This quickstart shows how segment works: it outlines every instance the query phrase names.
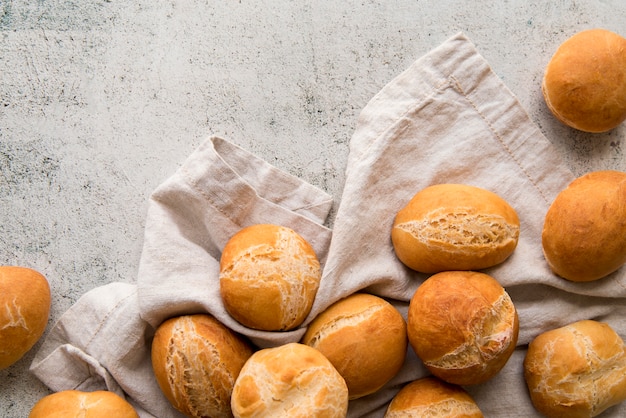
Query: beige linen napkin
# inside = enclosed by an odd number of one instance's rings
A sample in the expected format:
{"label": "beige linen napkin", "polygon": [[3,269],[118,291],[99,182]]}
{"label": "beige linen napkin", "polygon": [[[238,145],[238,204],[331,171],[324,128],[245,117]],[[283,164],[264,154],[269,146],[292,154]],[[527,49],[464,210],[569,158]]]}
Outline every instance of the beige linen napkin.
{"label": "beige linen napkin", "polygon": [[[597,283],[573,284],[551,274],[542,256],[540,237],[543,219],[550,202],[574,178],[549,142],[530,120],[522,107],[465,36],[457,34],[425,55],[381,90],[363,109],[350,145],[345,185],[332,233],[323,225],[331,203],[328,196],[313,187],[279,171],[220,138],[212,138],[202,145],[169,180],[153,193],[147,216],[144,249],[140,262],[137,286],[114,284],[90,292],[65,314],[54,328],[33,362],[32,371],[54,390],[72,387],[107,388],[124,394],[140,408],[142,416],[177,417],[165,403],[150,373],[149,346],[153,329],[167,316],[207,311],[263,348],[299,339],[305,328],[285,333],[260,332],[244,328],[227,315],[219,298],[218,263],[220,252],[227,239],[242,226],[260,222],[282,223],[295,229],[312,243],[323,263],[323,278],[313,309],[304,326],[330,304],[356,291],[366,291],[389,299],[405,317],[411,295],[427,276],[407,270],[394,255],[389,234],[395,213],[420,189],[435,183],[465,183],[489,189],[506,199],[517,211],[522,224],[518,248],[505,263],[485,271],[501,282],[511,295],[520,315],[520,345],[501,373],[485,384],[468,388],[487,417],[539,417],[529,400],[522,374],[525,345],[540,332],[583,318],[607,321],[622,337],[626,337],[626,271],[622,269]],[[410,348],[404,368],[392,381],[376,394],[350,402],[349,417],[382,417],[389,401],[402,385],[427,373]],[[626,404],[606,412],[607,417],[625,416]]]}

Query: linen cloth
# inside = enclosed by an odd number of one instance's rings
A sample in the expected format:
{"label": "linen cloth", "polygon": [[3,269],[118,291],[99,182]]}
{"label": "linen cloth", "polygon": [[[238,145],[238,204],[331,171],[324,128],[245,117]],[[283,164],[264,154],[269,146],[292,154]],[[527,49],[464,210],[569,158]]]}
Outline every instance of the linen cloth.
{"label": "linen cloth", "polygon": [[[416,61],[388,84],[362,109],[350,146],[344,187],[332,231],[324,226],[333,202],[325,192],[281,171],[222,138],[212,137],[200,146],[174,175],[152,193],[147,214],[144,243],[136,284],[112,283],[87,293],[55,324],[34,360],[30,370],[52,389],[108,389],[126,397],[144,417],[181,417],[166,401],[153,378],[149,355],[150,343],[155,328],[166,318],[186,313],[209,312],[233,330],[245,335],[260,348],[300,340],[310,320],[334,302],[359,290],[389,299],[406,318],[409,300],[418,286],[429,276],[407,269],[395,256],[389,235],[395,214],[418,190],[436,183],[464,183],[491,190],[507,200],[519,214],[521,225],[519,244],[512,256],[502,264],[484,271],[504,285],[519,312],[520,326],[519,346],[503,370],[485,384],[467,387],[486,417],[540,417],[531,404],[521,371],[527,343],[540,333],[584,318],[607,322],[624,338],[626,334],[626,272],[624,268],[597,282],[572,283],[552,275],[543,257],[540,240],[544,216],[552,200],[574,177],[563,161],[469,39],[459,32]],[[281,224],[293,228],[312,244],[322,264],[323,276],[312,311],[300,329],[287,332],[263,332],[242,327],[227,314],[219,296],[219,256],[224,244],[239,228],[260,222]],[[429,374],[410,348],[402,371],[383,388],[373,395],[350,402],[348,417],[382,417],[391,398],[406,382]],[[626,404],[609,409],[603,417],[626,416]]]}

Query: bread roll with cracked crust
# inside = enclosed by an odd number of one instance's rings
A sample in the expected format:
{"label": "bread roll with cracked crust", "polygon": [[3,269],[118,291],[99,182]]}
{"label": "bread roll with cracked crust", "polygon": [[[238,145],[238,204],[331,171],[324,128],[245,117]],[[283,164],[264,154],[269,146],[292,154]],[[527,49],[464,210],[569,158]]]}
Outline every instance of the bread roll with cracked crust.
{"label": "bread roll with cracked crust", "polygon": [[321,277],[321,267],[313,248],[306,240],[290,228],[268,224],[259,224],[242,229],[230,239],[223,250],[220,262],[220,290],[225,307],[232,317],[242,324],[250,328],[268,331],[279,331],[290,330],[300,325],[309,313],[316,295]]}
{"label": "bread roll with cracked crust", "polygon": [[506,363],[514,351],[518,336],[519,328],[517,312],[507,292],[495,279],[484,273],[465,271],[438,272],[418,287],[410,302],[408,314],[408,335],[410,344],[432,374],[450,383],[462,385],[470,385],[485,382],[497,374]]}
{"label": "bread roll with cracked crust", "polygon": [[592,172],[582,176],[570,183],[567,188],[559,193],[546,213],[542,234],[543,251],[547,262],[554,273],[570,281],[585,282],[597,280],[610,274],[626,263],[626,173],[608,170]]}
{"label": "bread roll with cracked crust", "polygon": [[7,368],[19,360],[39,341],[47,326],[51,304],[51,297],[49,283],[43,275],[30,268],[15,266],[0,266],[0,370]]}
{"label": "bread roll with cracked crust", "polygon": [[315,318],[309,325],[307,331],[302,339],[302,343],[317,349],[326,356],[345,380],[349,391],[349,399],[356,399],[374,393],[398,373],[404,363],[408,343],[404,318],[393,305],[380,297],[363,293],[356,293],[333,304]]}
{"label": "bread roll with cracked crust", "polygon": [[406,265],[417,272],[430,273],[454,270],[478,270],[494,266],[508,258],[517,246],[520,225],[517,213],[506,201],[493,192],[473,186],[458,184],[440,184],[427,187],[414,195],[407,205],[398,212],[394,221],[391,236],[396,255]]}
{"label": "bread roll with cracked crust", "polygon": [[252,355],[253,349],[247,341],[226,327],[213,317],[207,314],[194,314],[181,316],[169,319],[159,326],[155,334],[152,345],[152,363],[156,379],[162,391],[173,407],[188,417],[202,417],[225,418],[231,416],[230,399],[235,381],[246,360]]}
{"label": "bread roll with cracked crust", "polygon": [[588,418],[597,416],[610,407],[626,400],[626,351],[623,340],[608,324],[591,320],[583,320],[539,334],[530,344],[524,361],[524,374],[532,402],[537,410],[548,417]]}
{"label": "bread roll with cracked crust", "polygon": [[58,392],[44,397],[37,402],[30,412],[28,418],[82,418],[86,417],[93,418],[139,418],[139,416],[132,406],[124,399],[115,393],[107,391],[99,391],[87,392],[75,390],[67,390]]}
{"label": "bread roll with cracked crust", "polygon": [[483,415],[473,398],[460,386],[447,383],[435,377],[430,376],[413,381],[405,386],[394,396],[383,418],[433,417],[446,418],[483,418]]}
{"label": "bread roll with cracked crust", "polygon": [[348,390],[344,380],[327,358],[314,348],[298,343],[289,343],[278,347],[263,349],[253,354],[243,367],[235,384],[232,397],[232,408],[235,418],[269,417],[284,418],[343,418],[347,415],[348,401]]}
{"label": "bread roll with cracked crust", "polygon": [[575,129],[593,133],[604,132],[615,128],[626,119],[626,39],[619,35],[608,30],[596,28],[579,32],[568,39],[560,45],[546,67],[542,83],[542,92],[548,108],[559,121]]}

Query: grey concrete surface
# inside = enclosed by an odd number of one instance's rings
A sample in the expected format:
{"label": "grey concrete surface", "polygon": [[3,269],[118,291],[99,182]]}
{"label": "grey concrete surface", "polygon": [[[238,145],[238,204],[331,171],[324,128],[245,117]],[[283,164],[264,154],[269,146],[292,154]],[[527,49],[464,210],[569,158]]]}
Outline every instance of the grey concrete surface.
{"label": "grey concrete surface", "polygon": [[[53,299],[50,325],[86,291],[113,281],[134,282],[142,245],[143,225],[148,196],[210,134],[221,135],[285,170],[333,194],[337,206],[341,196],[348,145],[359,112],[374,94],[415,60],[460,30],[466,34],[520,101],[532,119],[561,152],[576,175],[598,169],[626,170],[624,151],[626,125],[604,134],[587,134],[564,127],[549,114],[541,97],[540,84],[544,67],[559,44],[579,30],[600,26],[626,35],[626,4],[623,0],[531,1],[442,0],[346,1],[155,0],[123,1],[0,0],[0,263],[27,266],[40,270],[51,283]],[[26,417],[32,405],[49,391],[27,371],[38,345],[19,362],[0,372],[0,417]]]}

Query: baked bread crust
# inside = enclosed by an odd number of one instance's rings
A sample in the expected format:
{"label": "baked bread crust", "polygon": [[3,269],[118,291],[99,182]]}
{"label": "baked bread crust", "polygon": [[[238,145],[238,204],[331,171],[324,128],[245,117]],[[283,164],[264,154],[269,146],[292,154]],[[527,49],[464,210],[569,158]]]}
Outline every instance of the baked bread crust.
{"label": "baked bread crust", "polygon": [[608,170],[592,172],[582,176],[570,183],[567,188],[560,192],[546,213],[542,234],[542,245],[545,258],[549,266],[555,274],[571,281],[580,282],[594,281],[604,277],[615,271],[626,263],[626,173]]}
{"label": "baked bread crust", "polygon": [[247,341],[226,327],[213,317],[206,314],[194,314],[181,316],[169,319],[159,326],[155,334],[152,345],[152,363],[156,379],[162,391],[174,408],[189,417],[205,417],[226,418],[231,416],[230,399],[235,381],[246,360],[252,355],[253,349]]}
{"label": "baked bread crust", "polygon": [[418,356],[433,375],[447,382],[460,385],[470,385],[485,382],[497,374],[504,366],[514,351],[519,333],[519,324],[517,312],[507,292],[495,279],[484,273],[465,271],[451,271],[434,274],[418,287],[409,304],[407,327],[409,341]]}
{"label": "baked bread crust", "polygon": [[235,418],[264,417],[291,418],[345,418],[348,406],[348,389],[344,380],[327,358],[314,348],[298,343],[289,343],[278,347],[263,349],[253,354],[243,367],[234,387],[231,404]]}
{"label": "baked bread crust", "polygon": [[560,417],[581,418],[595,417],[608,408],[626,400],[626,351],[623,340],[608,324],[591,320],[583,320],[539,334],[530,344],[524,361],[524,374],[532,402],[536,409],[548,417]]}
{"label": "baked bread crust", "polygon": [[228,242],[223,250],[220,262],[220,291],[225,308],[234,319],[250,328],[268,331],[282,331],[294,329],[302,323],[310,311],[316,295],[321,277],[321,267],[313,249],[307,241],[290,228],[268,224],[260,224],[244,228],[234,235]]}
{"label": "baked bread crust", "polygon": [[394,396],[385,413],[384,418],[431,417],[446,418],[483,418],[483,415],[473,398],[460,386],[447,383],[433,376],[429,376],[414,381],[406,385]]}
{"label": "baked bread crust", "polygon": [[397,256],[408,267],[419,272],[428,273],[455,270],[479,270],[497,265],[509,257],[517,246],[520,225],[517,213],[506,201],[493,192],[477,187],[460,184],[439,184],[427,187],[415,194],[408,204],[397,213],[392,227],[391,238]]}
{"label": "baked bread crust", "polygon": [[94,418],[139,418],[139,416],[130,403],[115,393],[107,391],[99,391],[87,392],[75,390],[67,390],[54,393],[44,397],[37,402],[31,410],[28,418],[81,418],[85,417]]}
{"label": "baked bread crust", "polygon": [[395,307],[384,299],[370,294],[356,293],[337,302],[326,309],[311,322],[301,342],[318,350],[326,356],[345,380],[349,391],[349,399],[356,399],[374,393],[398,373],[404,362],[408,344],[405,320]]}
{"label": "baked bread crust", "polygon": [[546,67],[542,83],[542,91],[547,106],[557,119],[566,125],[579,130],[594,133],[604,132],[613,129],[626,119],[626,39],[616,33],[603,29],[591,29],[575,34],[560,45]]}
{"label": "baked bread crust", "polygon": [[51,303],[51,297],[49,283],[43,275],[33,269],[16,266],[0,266],[0,370],[9,367],[23,357],[39,340],[45,331],[48,321]]}

